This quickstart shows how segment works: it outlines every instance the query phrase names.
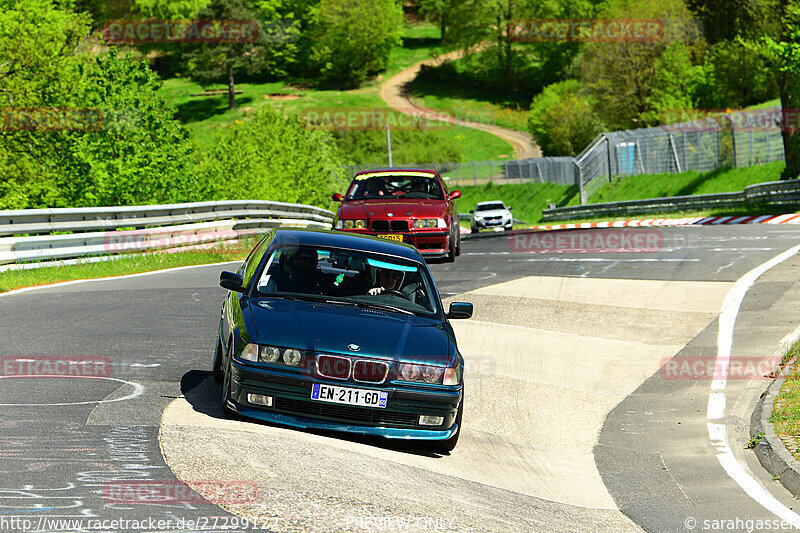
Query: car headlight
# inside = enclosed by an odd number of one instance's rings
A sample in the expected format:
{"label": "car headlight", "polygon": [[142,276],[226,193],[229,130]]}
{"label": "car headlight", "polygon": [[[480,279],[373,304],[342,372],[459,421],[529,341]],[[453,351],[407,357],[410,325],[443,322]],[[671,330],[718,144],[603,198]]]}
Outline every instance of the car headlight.
{"label": "car headlight", "polygon": [[413,226],[415,229],[426,228],[447,228],[446,222],[441,218],[432,218],[430,219],[419,219],[415,220]]}
{"label": "car headlight", "polygon": [[240,358],[248,361],[275,364],[283,364],[296,367],[301,365],[305,352],[294,348],[283,348],[275,346],[265,345],[257,345],[249,342],[240,355]]}
{"label": "car headlight", "polygon": [[363,229],[367,227],[367,221],[363,219],[347,219],[337,221],[336,225],[336,229]]}
{"label": "car headlight", "polygon": [[409,363],[401,363],[398,365],[397,380],[422,383],[437,384],[459,384],[457,383],[446,383],[445,377],[448,371],[455,369],[425,365],[421,365]]}

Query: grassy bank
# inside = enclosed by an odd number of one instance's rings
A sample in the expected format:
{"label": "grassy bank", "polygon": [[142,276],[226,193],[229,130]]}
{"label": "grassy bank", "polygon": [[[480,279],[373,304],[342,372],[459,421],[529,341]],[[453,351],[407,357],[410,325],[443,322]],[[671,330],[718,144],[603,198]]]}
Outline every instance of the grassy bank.
{"label": "grassy bank", "polygon": [[773,406],[773,413],[770,419],[774,426],[775,431],[787,448],[796,459],[800,459],[800,410],[798,406],[800,402],[800,368],[798,368],[797,356],[800,355],[800,344],[793,346],[792,351],[784,358],[784,362],[791,361],[785,372],[785,380]]}
{"label": "grassy bank", "polygon": [[20,288],[49,284],[66,281],[109,277],[153,271],[177,267],[243,260],[255,244],[255,239],[248,238],[235,245],[206,250],[195,250],[176,253],[152,253],[141,255],[121,256],[113,260],[94,263],[48,267],[30,270],[7,271],[0,274],[0,293]]}

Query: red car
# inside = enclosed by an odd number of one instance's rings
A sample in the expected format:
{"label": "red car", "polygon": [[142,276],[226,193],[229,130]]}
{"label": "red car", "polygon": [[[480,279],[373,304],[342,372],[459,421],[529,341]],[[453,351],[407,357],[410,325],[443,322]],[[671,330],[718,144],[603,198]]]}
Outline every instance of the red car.
{"label": "red car", "polygon": [[334,223],[334,229],[355,233],[371,235],[414,245],[427,258],[444,258],[451,262],[461,253],[461,237],[455,200],[461,196],[460,191],[449,191],[437,171],[429,169],[384,169],[358,172],[352,181],[345,196],[337,193],[332,196],[334,200],[343,203],[339,206]]}

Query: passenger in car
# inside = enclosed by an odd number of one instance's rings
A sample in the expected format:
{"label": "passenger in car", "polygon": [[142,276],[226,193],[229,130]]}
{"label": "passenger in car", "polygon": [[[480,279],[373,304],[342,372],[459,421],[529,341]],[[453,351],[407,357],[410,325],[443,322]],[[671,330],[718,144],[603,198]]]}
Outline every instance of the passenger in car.
{"label": "passenger in car", "polygon": [[299,250],[286,259],[286,273],[277,281],[280,292],[290,292],[310,294],[321,294],[319,275],[317,271],[318,260],[316,251],[309,248],[300,248]]}

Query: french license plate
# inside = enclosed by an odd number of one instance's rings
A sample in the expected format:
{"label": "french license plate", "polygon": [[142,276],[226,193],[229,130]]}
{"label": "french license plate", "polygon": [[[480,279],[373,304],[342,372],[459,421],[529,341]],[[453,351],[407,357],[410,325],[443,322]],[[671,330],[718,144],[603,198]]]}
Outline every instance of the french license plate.
{"label": "french license plate", "polygon": [[378,234],[377,237],[390,240],[396,241],[403,242],[403,236],[399,234]]}
{"label": "french license plate", "polygon": [[334,403],[377,408],[386,408],[388,393],[384,391],[380,391],[363,389],[358,389],[314,383],[312,387],[311,396],[312,400]]}

